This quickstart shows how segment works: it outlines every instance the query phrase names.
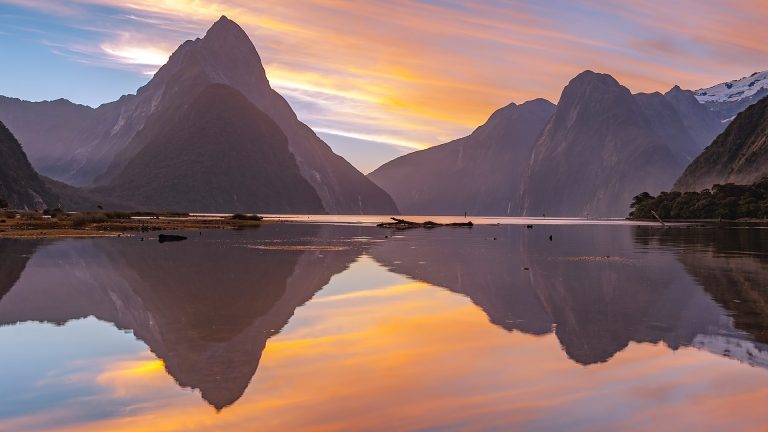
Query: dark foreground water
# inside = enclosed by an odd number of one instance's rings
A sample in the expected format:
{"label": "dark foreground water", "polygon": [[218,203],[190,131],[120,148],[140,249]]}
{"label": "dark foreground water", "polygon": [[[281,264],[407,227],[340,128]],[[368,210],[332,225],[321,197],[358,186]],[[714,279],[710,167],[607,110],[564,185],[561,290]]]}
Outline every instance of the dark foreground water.
{"label": "dark foreground water", "polygon": [[343,430],[714,430],[765,430],[768,417],[768,230],[753,228],[668,228],[616,225],[510,225],[399,231],[356,225],[276,224],[245,231],[208,231],[176,244],[130,238],[30,241],[0,240],[0,431]]}

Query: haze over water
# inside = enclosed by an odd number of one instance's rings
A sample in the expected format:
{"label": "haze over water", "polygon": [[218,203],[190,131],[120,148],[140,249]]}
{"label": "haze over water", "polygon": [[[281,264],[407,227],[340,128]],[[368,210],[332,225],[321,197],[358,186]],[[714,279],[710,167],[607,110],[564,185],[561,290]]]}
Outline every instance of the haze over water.
{"label": "haze over water", "polygon": [[768,400],[767,230],[757,228],[592,224],[574,221],[553,225],[478,225],[472,228],[393,230],[364,225],[312,224],[267,224],[254,230],[193,232],[185,242],[159,244],[155,239],[120,238],[25,241],[0,239],[0,430],[82,431],[95,430],[464,430],[759,430],[768,420],[763,401]]}

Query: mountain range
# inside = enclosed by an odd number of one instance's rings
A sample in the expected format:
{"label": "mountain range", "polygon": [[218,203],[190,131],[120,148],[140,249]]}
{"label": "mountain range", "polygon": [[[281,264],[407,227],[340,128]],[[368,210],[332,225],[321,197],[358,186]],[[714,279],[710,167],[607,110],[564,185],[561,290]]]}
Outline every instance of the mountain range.
{"label": "mountain range", "polygon": [[[742,111],[768,92],[768,71],[694,92],[675,86],[666,93],[632,93],[609,75],[586,71],[573,78],[563,90],[557,105],[542,99],[502,107],[470,135],[387,162],[366,177],[338,155],[298,118],[284,98],[271,88],[256,48],[240,26],[223,16],[201,38],[184,42],[146,85],[135,93],[92,109],[62,99],[36,103],[0,96],[0,119],[19,139],[27,156],[19,156],[18,148],[0,167],[12,205],[36,209],[60,203],[70,209],[90,209],[99,203],[131,210],[171,210],[207,212],[320,213],[351,214],[441,214],[624,217],[632,197],[642,191],[653,193],[669,189],[691,161],[698,161],[689,168],[700,179],[686,183],[694,174],[686,174],[677,187],[699,187],[710,181],[740,181],[758,174],[741,172],[758,159],[753,149],[760,141],[758,114],[739,122],[715,142],[736,154],[736,147],[752,130],[753,143],[727,176],[722,166],[716,173],[701,157],[712,158],[716,150],[702,152]],[[9,131],[4,139],[21,148]]]}
{"label": "mountain range", "polygon": [[609,75],[585,71],[570,81],[563,91],[557,106],[541,99],[518,105],[512,104],[495,112],[485,124],[466,137],[397,158],[369,174],[370,178],[390,194],[403,212],[422,214],[460,214],[466,212],[479,215],[579,216],[624,217],[631,198],[641,190],[660,191],[669,188],[691,160],[697,156],[725,126],[719,116],[698,101],[693,93],[676,86],[666,93],[633,94]]}
{"label": "mountain range", "polygon": [[[175,205],[177,210],[198,211],[268,211],[300,213],[398,213],[395,204],[387,194],[338,155],[307,126],[300,122],[284,98],[271,88],[257,51],[245,32],[234,21],[222,16],[202,38],[184,42],[146,85],[133,94],[94,109],[73,104],[63,100],[33,103],[7,98],[0,101],[0,117],[24,144],[32,162],[43,175],[90,190],[98,196],[110,198],[117,194],[128,206],[136,208]],[[216,98],[218,109],[239,111],[239,123],[253,124],[233,132],[220,137],[218,133],[232,125],[231,120],[213,114],[197,96],[205,91],[203,97]],[[168,142],[168,130],[179,132],[185,128],[189,138],[192,125],[207,134],[196,140]],[[190,125],[186,116],[204,117],[207,123]],[[227,85],[231,91],[219,88],[215,97],[208,88],[212,84]],[[212,181],[217,175],[226,175],[233,183]],[[314,196],[307,196],[305,184],[310,186]],[[145,164],[151,156],[165,158]],[[256,190],[261,191],[249,199],[246,195]],[[274,151],[274,159],[261,159]],[[284,180],[281,188],[269,189]],[[174,196],[172,204],[162,200]],[[271,176],[283,172],[284,178]],[[227,166],[226,174],[218,166]]]}
{"label": "mountain range", "polygon": [[694,92],[697,99],[703,104],[716,113],[725,121],[731,120],[740,112],[768,95],[768,71],[755,72],[748,76],[735,80],[718,84],[711,87],[697,90]]}
{"label": "mountain range", "polygon": [[496,111],[485,123],[468,136],[431,148],[408,154],[385,164],[367,176],[393,197],[401,211],[408,214],[424,214],[455,215],[460,213],[499,215],[517,214],[520,206],[520,187],[514,180],[522,178],[531,148],[540,132],[555,110],[555,105],[542,98],[517,105],[513,103]]}

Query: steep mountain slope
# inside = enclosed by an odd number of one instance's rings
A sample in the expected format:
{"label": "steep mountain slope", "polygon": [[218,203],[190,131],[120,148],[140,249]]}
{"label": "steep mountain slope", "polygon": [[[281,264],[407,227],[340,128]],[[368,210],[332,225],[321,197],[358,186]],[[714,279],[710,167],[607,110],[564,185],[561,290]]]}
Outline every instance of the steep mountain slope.
{"label": "steep mountain slope", "polygon": [[11,132],[4,124],[0,122],[0,197],[6,199],[12,208],[31,209],[40,209],[57,206],[58,198],[46,185],[33,168],[19,143]]}
{"label": "steep mountain slope", "polygon": [[684,168],[679,155],[673,153],[674,144],[666,144],[657,134],[641,106],[628,90],[608,75],[586,71],[574,78],[564,89],[556,110],[533,149],[523,192],[523,204],[526,215],[577,216],[625,216],[632,197],[640,191],[659,191],[669,187],[678,173]]}
{"label": "steep mountain slope", "polygon": [[168,106],[155,114],[130,144],[137,152],[107,186],[93,190],[100,195],[123,201],[144,209],[168,209],[201,212],[323,213],[323,206],[311,185],[302,177],[284,134],[272,120],[233,88],[222,84],[211,84],[188,102],[180,96],[178,107]]}
{"label": "steep mountain slope", "polygon": [[83,165],[85,153],[81,149],[87,138],[88,130],[92,130],[97,117],[95,109],[62,99],[53,101],[31,102],[0,96],[0,120],[7,125],[24,145],[28,158],[37,171],[45,175],[70,180],[75,169]]}
{"label": "steep mountain slope", "polygon": [[[235,22],[223,17],[211,27],[203,38],[184,42],[174,53],[148,84],[139,89],[135,95],[128,95],[90,111],[85,110],[82,119],[72,124],[60,124],[51,119],[57,116],[31,116],[34,121],[19,121],[19,130],[26,135],[34,135],[31,130],[45,123],[44,129],[52,131],[39,140],[41,146],[66,148],[73,158],[63,159],[60,166],[47,166],[43,174],[78,185],[105,185],[112,181],[141,149],[136,143],[145,142],[135,137],[154,116],[178,105],[178,100],[188,94],[195,94],[212,83],[226,84],[240,92],[253,104],[275,121],[287,138],[290,149],[303,176],[312,186],[322,201],[324,210],[330,213],[396,213],[397,209],[390,197],[340,156],[336,155],[310,128],[300,122],[286,101],[271,88],[257,51],[245,32]],[[31,109],[19,101],[12,104],[12,110]],[[0,109],[0,119],[7,115]],[[77,127],[78,133],[67,129]],[[44,103],[43,107],[50,107],[50,103]],[[35,154],[45,155],[45,150]]]}
{"label": "steep mountain slope", "polygon": [[725,129],[727,122],[722,121],[716,113],[697,100],[693,92],[689,90],[683,90],[679,86],[675,86],[663,95],[673,105],[677,113],[690,134],[696,142],[699,148],[699,152],[709,145],[715,137]]}
{"label": "steep mountain slope", "polygon": [[768,71],[754,73],[749,76],[723,83],[707,88],[696,90],[695,95],[698,100],[720,116],[724,120],[729,120],[745,109],[768,95]]}
{"label": "steep mountain slope", "polygon": [[337,155],[307,126],[301,122],[283,97],[270,87],[258,53],[245,32],[233,21],[223,17],[216,22],[202,39],[185,42],[171,58],[166,66],[158,72],[157,78],[163,80],[193,65],[200,68],[210,82],[229,84],[241,92],[260,109],[269,115],[283,130],[303,176],[311,183],[320,197],[327,213],[392,213],[397,211],[392,199],[382,190],[341,157]]}
{"label": "steep mountain slope", "polygon": [[685,191],[696,191],[711,187],[713,184],[734,183],[750,184],[768,174],[768,96],[736,116],[723,133],[718,136],[709,147],[687,167],[674,186],[674,190]]}
{"label": "steep mountain slope", "polygon": [[410,214],[437,214],[456,215],[465,212],[477,215],[520,215],[520,187],[531,147],[556,107],[544,99],[537,99],[520,105],[512,104],[498,110],[481,126],[468,136],[438,146],[408,154],[386,163],[368,176],[391,195],[402,212]]}
{"label": "steep mountain slope", "polygon": [[641,93],[633,95],[639,104],[645,116],[649,121],[652,129],[656,134],[670,149],[680,163],[685,165],[698,156],[702,149],[696,142],[689,132],[674,106],[660,93]]}

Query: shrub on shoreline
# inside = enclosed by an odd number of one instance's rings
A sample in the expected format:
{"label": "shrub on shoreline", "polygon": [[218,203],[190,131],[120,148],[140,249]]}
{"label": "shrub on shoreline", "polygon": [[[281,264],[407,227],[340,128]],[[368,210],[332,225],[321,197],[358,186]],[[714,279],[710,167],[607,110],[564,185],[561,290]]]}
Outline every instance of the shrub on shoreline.
{"label": "shrub on shoreline", "polygon": [[632,210],[628,217],[632,219],[654,219],[653,211],[662,219],[726,219],[730,220],[741,219],[768,219],[768,176],[751,185],[739,185],[730,183],[722,185],[716,184],[710,189],[706,189],[699,192],[662,192],[655,196],[645,192],[635,196],[630,206]]}
{"label": "shrub on shoreline", "polygon": [[108,221],[110,219],[103,213],[78,213],[71,216],[72,227],[82,227],[90,224],[97,223],[103,223]]}

